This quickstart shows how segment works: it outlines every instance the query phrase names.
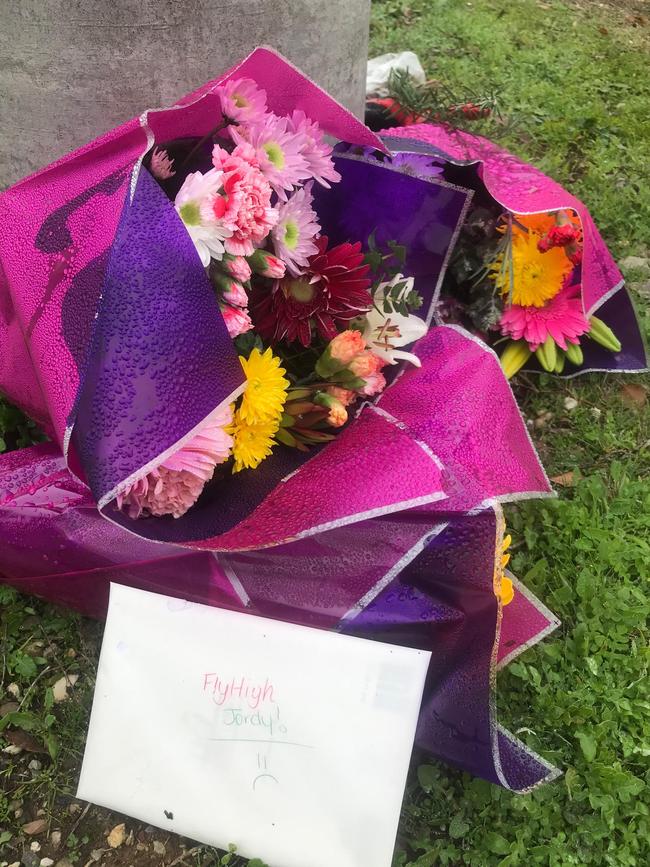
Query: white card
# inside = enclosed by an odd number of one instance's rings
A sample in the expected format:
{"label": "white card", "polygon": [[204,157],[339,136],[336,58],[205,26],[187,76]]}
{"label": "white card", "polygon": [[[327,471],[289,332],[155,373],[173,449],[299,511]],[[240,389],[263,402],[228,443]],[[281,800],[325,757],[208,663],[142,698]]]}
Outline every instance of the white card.
{"label": "white card", "polygon": [[225,848],[232,842],[243,857],[256,857],[275,867],[390,867],[408,768],[430,653],[205,606],[112,584],[89,730],[77,797],[204,843]]}

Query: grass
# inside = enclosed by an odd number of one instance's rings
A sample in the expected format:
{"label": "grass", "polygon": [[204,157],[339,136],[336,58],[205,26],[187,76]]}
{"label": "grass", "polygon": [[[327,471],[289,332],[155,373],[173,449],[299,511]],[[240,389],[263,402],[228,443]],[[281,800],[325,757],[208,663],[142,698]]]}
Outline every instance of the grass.
{"label": "grass", "polygon": [[[624,391],[625,382],[641,383],[640,377],[590,376],[567,382],[544,376],[520,378],[516,391],[549,474],[570,480],[556,501],[530,502],[507,511],[514,542],[513,571],[563,619],[562,629],[510,666],[499,678],[500,718],[532,747],[565,771],[558,781],[523,798],[420,757],[414,764],[403,812],[395,867],[543,865],[644,865],[650,861],[648,770],[650,721],[647,685],[649,604],[644,589],[650,569],[650,426],[647,409]],[[585,199],[617,257],[650,255],[650,190],[647,185],[650,23],[633,26],[638,5],[522,0],[376,0],[373,7],[371,53],[411,48],[419,54],[429,75],[445,79],[459,92],[498,89],[503,109],[515,122],[491,133],[515,152],[531,160]],[[0,753],[0,863],[45,856],[81,865],[105,845],[106,833],[123,819],[92,807],[86,814],[72,797],[83,746],[101,632],[101,626],[0,587],[2,670],[0,701],[2,713],[15,713],[32,752]],[[242,859],[174,838],[127,820],[130,839],[101,863],[142,867],[183,858],[186,865],[242,865]],[[0,447],[20,447],[36,433],[16,410],[0,403]],[[20,829],[41,812],[50,832],[62,831],[57,849],[46,835],[30,838]],[[66,701],[55,702],[52,687],[63,675],[81,675]],[[628,273],[630,280],[648,297],[643,273]],[[42,843],[38,857],[28,849],[32,838]],[[165,856],[155,853],[153,839],[165,846]],[[564,407],[567,396],[578,401],[573,411]],[[12,747],[4,731],[2,748]]]}

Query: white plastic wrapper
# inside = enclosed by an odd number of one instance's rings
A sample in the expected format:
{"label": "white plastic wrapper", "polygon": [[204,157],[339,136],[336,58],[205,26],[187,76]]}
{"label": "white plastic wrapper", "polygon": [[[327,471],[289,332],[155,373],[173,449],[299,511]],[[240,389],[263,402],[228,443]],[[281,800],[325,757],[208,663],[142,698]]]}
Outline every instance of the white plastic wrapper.
{"label": "white plastic wrapper", "polygon": [[113,584],[98,673],[89,731],[77,797],[202,842],[224,848],[234,842],[240,855],[259,858],[275,867],[390,867],[407,773],[430,653],[219,609]]}
{"label": "white plastic wrapper", "polygon": [[410,50],[397,53],[388,53],[369,60],[367,65],[366,96],[384,97],[388,95],[387,84],[392,70],[406,70],[416,83],[422,84],[426,81],[424,70],[416,54]]}

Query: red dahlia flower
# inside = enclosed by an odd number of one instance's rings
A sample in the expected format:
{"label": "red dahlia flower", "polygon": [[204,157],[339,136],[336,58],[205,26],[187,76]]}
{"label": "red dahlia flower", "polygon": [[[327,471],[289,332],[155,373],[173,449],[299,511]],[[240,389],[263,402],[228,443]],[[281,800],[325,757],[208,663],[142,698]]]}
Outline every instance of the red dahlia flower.
{"label": "red dahlia flower", "polygon": [[372,298],[368,290],[371,282],[368,276],[369,266],[365,264],[360,242],[346,243],[327,249],[328,237],[322,236],[315,241],[319,251],[311,257],[304,273],[297,277],[287,276],[275,282],[271,291],[259,288],[252,294],[251,305],[256,327],[262,337],[274,343],[283,340],[291,343],[297,341],[306,347],[311,344],[315,331],[325,340],[334,339],[340,327],[347,327],[350,321],[368,311],[372,305]]}

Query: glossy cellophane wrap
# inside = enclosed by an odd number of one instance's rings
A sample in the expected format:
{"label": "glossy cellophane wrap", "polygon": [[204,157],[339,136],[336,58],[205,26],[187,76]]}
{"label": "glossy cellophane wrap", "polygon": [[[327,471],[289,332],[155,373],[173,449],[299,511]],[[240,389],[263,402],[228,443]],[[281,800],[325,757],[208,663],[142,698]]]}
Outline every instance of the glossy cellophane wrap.
{"label": "glossy cellophane wrap", "polygon": [[[381,141],[273,51],[260,49],[229,73],[166,110],[151,111],[16,185],[0,197],[2,284],[0,288],[0,388],[45,428],[53,442],[0,457],[0,575],[14,586],[94,616],[104,615],[111,581],[296,622],[431,648],[434,652],[417,741],[431,753],[516,790],[526,790],[556,773],[496,724],[494,693],[497,668],[553,628],[554,617],[518,586],[512,604],[501,608],[498,567],[504,530],[500,502],[551,493],[495,353],[467,333],[450,326],[435,326],[415,347],[422,366],[401,370],[375,404],[366,405],[332,443],[307,455],[280,446],[257,470],[235,474],[221,467],[195,507],[182,518],[132,520],[116,508],[115,495],[191,437],[207,416],[242,392],[243,374],[200,260],[172,205],[140,161],[153,144],[207,134],[220,114],[214,86],[229,76],[254,78],[267,92],[269,107],[280,114],[302,108],[331,135],[359,146],[383,147]],[[340,155],[341,183],[316,198],[323,226],[330,233],[364,241],[373,230],[408,247],[407,272],[413,274],[430,312],[471,195],[464,188]]]}
{"label": "glossy cellophane wrap", "polygon": [[[591,340],[580,341],[585,360],[575,373],[566,367],[563,375],[568,377],[591,371],[638,372],[647,370],[647,355],[640,326],[623,278],[588,209],[581,201],[539,170],[485,138],[439,124],[418,124],[387,131],[384,141],[392,152],[400,151],[435,154],[438,158],[456,166],[459,182],[474,187],[481,185],[498,204],[509,211],[520,214],[545,213],[562,209],[575,211],[580,219],[583,235],[583,259],[577,275],[581,285],[583,308],[586,316],[597,315],[612,329],[622,344],[621,352],[613,353]],[[526,367],[541,370],[534,358]]]}

